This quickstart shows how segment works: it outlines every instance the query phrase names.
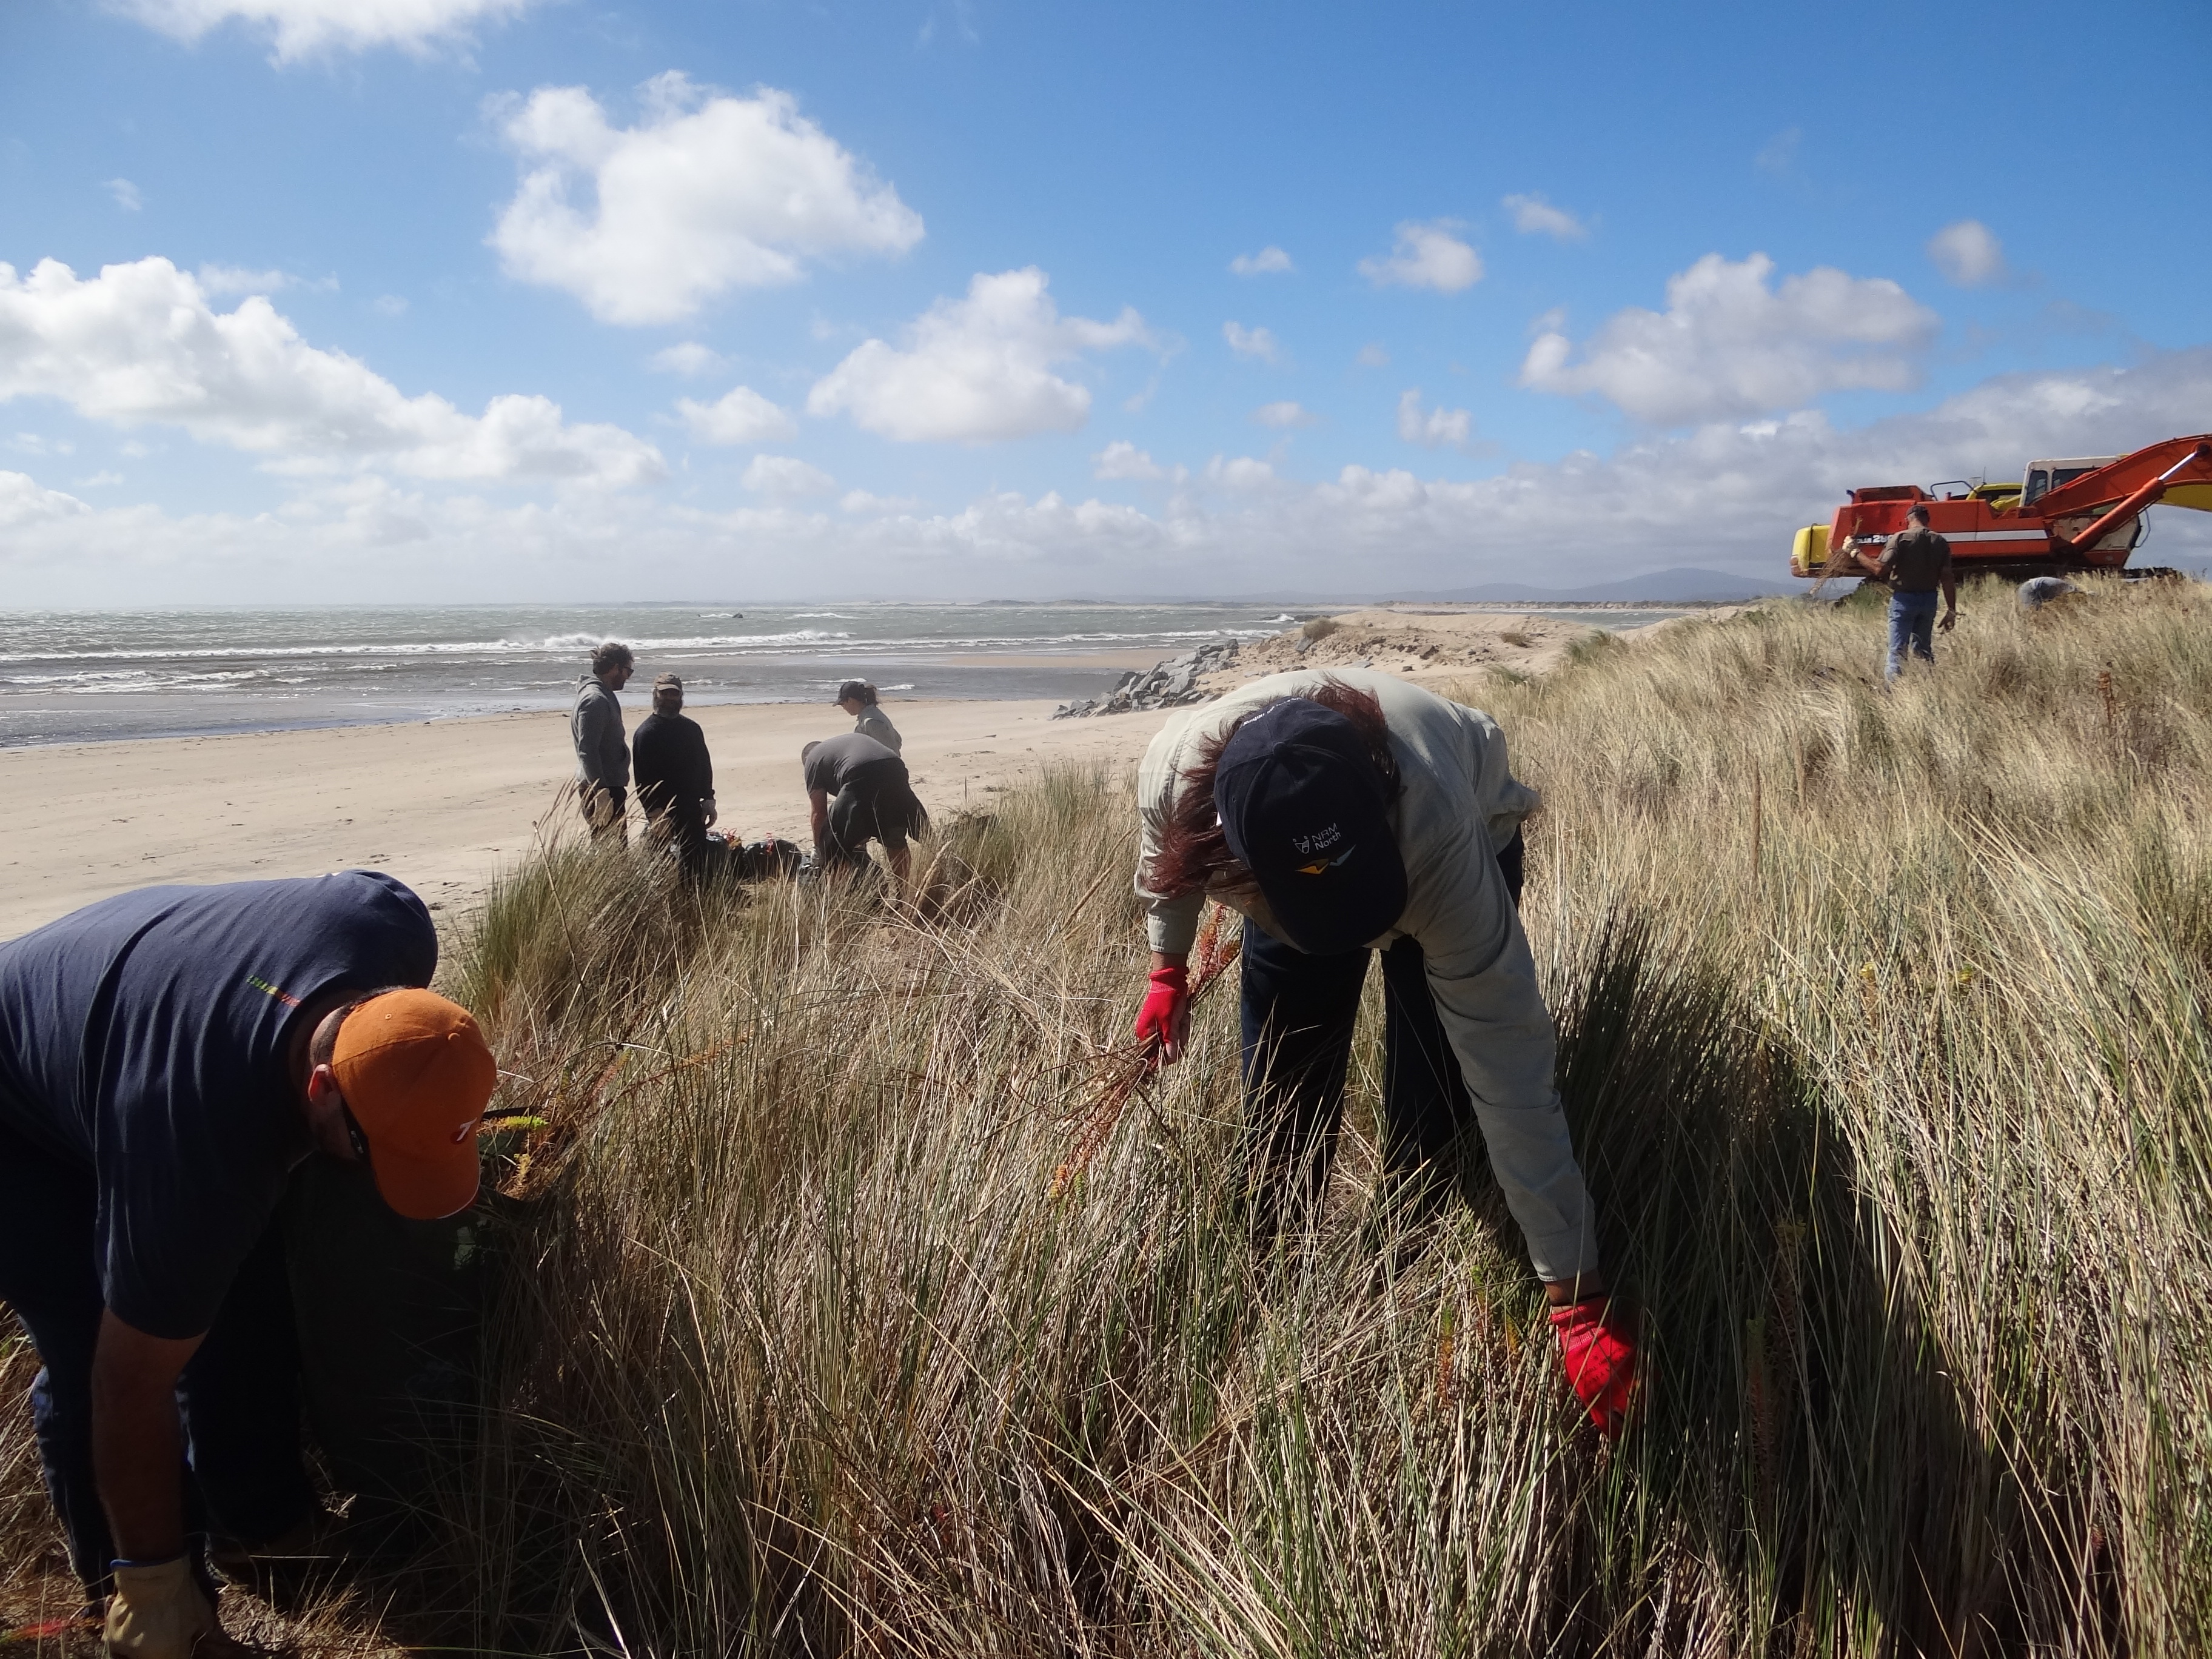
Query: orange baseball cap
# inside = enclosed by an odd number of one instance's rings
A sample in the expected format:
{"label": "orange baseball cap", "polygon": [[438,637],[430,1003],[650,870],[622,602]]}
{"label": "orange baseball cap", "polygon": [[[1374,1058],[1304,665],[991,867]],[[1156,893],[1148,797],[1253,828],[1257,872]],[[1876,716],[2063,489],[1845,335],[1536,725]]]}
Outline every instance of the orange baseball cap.
{"label": "orange baseball cap", "polygon": [[337,1036],[331,1064],[343,1098],[369,1147],[369,1165],[380,1196],[401,1217],[422,1220],[446,1218],[470,1206],[480,1182],[475,1131],[498,1081],[496,1064],[475,1019],[465,1008],[425,988],[391,991],[362,1003],[346,1016]]}

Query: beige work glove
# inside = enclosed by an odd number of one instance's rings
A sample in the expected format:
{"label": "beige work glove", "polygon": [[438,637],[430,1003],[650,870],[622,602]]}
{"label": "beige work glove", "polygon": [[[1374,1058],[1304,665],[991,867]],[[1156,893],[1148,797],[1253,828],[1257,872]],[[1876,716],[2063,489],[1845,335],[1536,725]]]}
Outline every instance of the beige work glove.
{"label": "beige work glove", "polygon": [[137,1659],[189,1659],[197,1643],[204,1636],[221,1637],[214,1609],[193,1578],[187,1556],[181,1555],[170,1561],[144,1565],[118,1565],[112,1570],[115,1586],[106,1610],[104,1635],[109,1654]]}

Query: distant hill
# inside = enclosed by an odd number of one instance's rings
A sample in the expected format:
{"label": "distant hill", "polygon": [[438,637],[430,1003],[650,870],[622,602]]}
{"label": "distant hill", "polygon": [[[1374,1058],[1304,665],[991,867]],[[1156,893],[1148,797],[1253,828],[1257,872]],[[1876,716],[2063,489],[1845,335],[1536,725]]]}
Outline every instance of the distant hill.
{"label": "distant hill", "polygon": [[1462,588],[1393,594],[1395,599],[1431,599],[1460,602],[1553,603],[1638,602],[1667,604],[1739,600],[1769,595],[1804,592],[1805,584],[1693,568],[1674,568],[1574,588],[1549,587],[1518,583],[1492,583]]}

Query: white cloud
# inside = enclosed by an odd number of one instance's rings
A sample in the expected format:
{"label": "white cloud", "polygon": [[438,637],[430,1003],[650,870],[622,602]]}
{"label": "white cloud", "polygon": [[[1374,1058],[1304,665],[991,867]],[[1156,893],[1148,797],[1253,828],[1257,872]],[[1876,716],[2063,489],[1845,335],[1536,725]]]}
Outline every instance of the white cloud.
{"label": "white cloud", "polygon": [[1357,355],[1355,361],[1358,366],[1370,368],[1387,367],[1391,361],[1390,354],[1380,342],[1374,342],[1364,345]]}
{"label": "white cloud", "polygon": [[1224,321],[1222,332],[1225,342],[1235,355],[1273,364],[1279,361],[1279,343],[1270,330],[1262,325],[1247,329],[1235,320]]}
{"label": "white cloud", "polygon": [[1447,447],[1465,449],[1471,445],[1473,430],[1472,413],[1464,409],[1448,410],[1440,406],[1424,410],[1420,389],[1410,388],[1401,393],[1397,408],[1397,433],[1401,441],[1431,448]]}
{"label": "white cloud", "polygon": [[1448,294],[1460,293],[1480,281],[1485,272],[1481,260],[1472,247],[1452,233],[1462,228],[1457,221],[1441,219],[1431,222],[1401,222],[1396,228],[1394,252],[1387,258],[1370,258],[1358,262],[1358,272],[1376,286],[1406,286]]}
{"label": "white cloud", "polygon": [[2007,273],[2002,245],[1998,238],[1979,222],[1969,218],[1951,224],[1938,231],[1925,246],[1928,255],[1948,283],[1961,287],[1984,286],[2002,280]]}
{"label": "white cloud", "polygon": [[293,279],[279,270],[258,270],[216,264],[202,264],[196,276],[202,292],[210,295],[272,295],[291,285]]}
{"label": "white cloud", "polygon": [[672,374],[689,378],[696,377],[721,369],[725,361],[719,353],[698,342],[684,342],[664,349],[653,354],[648,361],[648,367],[657,372]]}
{"label": "white cloud", "polygon": [[62,492],[42,488],[29,475],[0,469],[0,529],[27,530],[35,525],[50,523],[92,511],[85,502]]}
{"label": "white cloud", "polygon": [[836,492],[836,483],[833,476],[794,456],[755,455],[739,480],[746,489],[776,499],[787,500],[824,495]]}
{"label": "white cloud", "polygon": [[927,505],[921,498],[909,496],[887,496],[860,489],[849,490],[840,498],[839,506],[841,510],[850,514],[876,516],[911,514]]}
{"label": "white cloud", "polygon": [[465,45],[469,31],[477,24],[501,22],[526,10],[534,0],[117,0],[123,12],[175,39],[192,41],[231,20],[271,38],[276,60],[284,63],[328,51],[362,50],[391,45],[421,56],[438,44]]}
{"label": "white cloud", "polygon": [[1589,234],[1588,227],[1571,213],[1547,203],[1540,194],[1504,196],[1502,204],[1512,215],[1516,230],[1523,234],[1541,234],[1561,241],[1584,240]]}
{"label": "white cloud", "polygon": [[1094,479],[1107,481],[1156,481],[1167,476],[1149,454],[1127,441],[1116,440],[1092,457]]}
{"label": "white cloud", "polygon": [[1284,400],[1267,403],[1254,411],[1253,419],[1261,425],[1285,429],[1310,426],[1316,423],[1319,418],[1296,401]]}
{"label": "white cloud", "polygon": [[1274,273],[1290,273],[1295,270],[1294,264],[1285,250],[1271,244],[1255,254],[1240,254],[1232,258],[1229,269],[1234,274],[1243,276]]}
{"label": "white cloud", "polygon": [[154,422],[180,427],[198,439],[269,458],[271,469],[291,471],[375,465],[428,478],[489,481],[556,479],[621,485],[657,479],[665,472],[659,451],[618,426],[567,424],[558,406],[543,397],[506,395],[492,398],[481,416],[468,416],[434,393],[409,398],[353,357],[311,347],[264,297],[246,298],[230,313],[216,313],[193,277],[159,257],[106,268],[88,282],[55,260],[43,261],[25,277],[0,264],[0,399],[45,396],[64,401],[81,416],[127,428]]}
{"label": "white cloud", "polygon": [[862,343],[811,390],[806,410],[816,416],[845,413],[860,428],[900,441],[982,441],[1078,429],[1087,421],[1091,392],[1052,373],[1053,368],[1092,351],[1152,341],[1141,317],[1127,307],[1111,323],[1058,314],[1042,270],[1030,267],[972,278],[965,298],[939,301],[912,325],[904,350],[872,337]]}
{"label": "white cloud", "polygon": [[1852,388],[1901,391],[1917,384],[1920,358],[1940,326],[1938,318],[1887,278],[1856,278],[1826,266],[1769,285],[1774,263],[1763,253],[1734,264],[1715,252],[1668,281],[1665,313],[1631,307],[1608,319],[1584,344],[1582,362],[1570,363],[1573,344],[1557,331],[1540,334],[1527,353],[1519,379],[1522,386],[1561,395],[1598,394],[1639,421],[1668,427],[1801,408],[1827,392]]}
{"label": "white cloud", "polygon": [[[886,184],[799,112],[792,94],[766,88],[746,98],[708,92],[673,70],[645,83],[641,120],[629,129],[611,126],[601,105],[583,88],[541,88],[525,102],[504,104],[499,131],[527,169],[489,239],[510,276],[569,291],[604,322],[633,325],[678,321],[726,292],[795,283],[811,263],[849,256],[900,255],[922,239],[923,222]],[[591,197],[587,210],[571,200],[578,193]]]}
{"label": "white cloud", "polygon": [[397,319],[405,315],[409,309],[409,302],[404,297],[388,294],[379,296],[370,302],[370,309],[377,314],[388,319]]}
{"label": "white cloud", "polygon": [[118,177],[104,181],[104,188],[107,190],[118,207],[125,211],[136,213],[143,210],[143,198],[139,188],[128,179]]}
{"label": "white cloud", "polygon": [[687,398],[678,400],[677,408],[695,439],[714,445],[740,446],[789,439],[796,434],[797,426],[787,410],[742,384],[710,405]]}
{"label": "white cloud", "polygon": [[1208,464],[1205,475],[1206,480],[1231,490],[1245,492],[1264,489],[1278,482],[1273,467],[1267,462],[1251,457],[1224,458],[1217,454]]}
{"label": "white cloud", "polygon": [[[657,493],[567,491],[544,503],[411,493],[374,476],[320,487],[283,512],[170,515],[144,505],[94,509],[23,477],[0,477],[0,553],[12,605],[106,605],[124,582],[138,604],[422,599],[504,600],[524,590],[550,601],[600,597],[613,568],[644,598],[739,586],[767,600],[861,591],[1046,598],[1077,589],[1137,597],[1358,587],[1441,592],[1498,579],[1575,586],[1637,570],[1689,564],[1781,576],[1792,526],[1827,518],[1850,487],[1974,473],[2014,477],[2030,455],[2120,453],[2200,423],[2212,400],[2212,347],[2152,355],[2136,365],[2002,377],[1921,411],[1839,432],[1819,411],[1633,441],[1607,457],[1583,452],[1467,483],[1354,465],[1317,484],[1275,480],[1249,457],[1234,475],[1261,489],[1175,490],[1154,511],[1092,498],[988,490],[957,510],[853,515],[771,501],[710,512]],[[2172,511],[2156,520],[2156,562],[2186,566],[2212,554],[2209,515]],[[1232,463],[1209,469],[1225,485]]]}
{"label": "white cloud", "polygon": [[74,487],[82,489],[113,487],[125,482],[124,475],[112,471],[103,470],[88,477],[72,481]]}

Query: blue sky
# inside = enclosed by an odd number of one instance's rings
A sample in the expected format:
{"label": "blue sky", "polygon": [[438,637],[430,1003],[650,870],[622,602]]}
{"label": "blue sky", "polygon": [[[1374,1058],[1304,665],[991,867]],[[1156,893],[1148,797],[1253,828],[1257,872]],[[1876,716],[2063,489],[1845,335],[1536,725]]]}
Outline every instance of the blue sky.
{"label": "blue sky", "polygon": [[[2212,10],[2180,1],[2105,7],[2089,41],[2078,6],[1464,5],[1383,7],[750,3],[612,9],[564,0],[16,0],[0,18],[0,552],[14,602],[1224,593],[1584,581],[1677,563],[1779,574],[1791,532],[1857,483],[2017,474],[2031,454],[2103,453],[2212,425],[2207,234],[2187,181],[2212,155],[2201,76]],[[2169,512],[2154,545],[2181,559],[2204,538]],[[2125,70],[2082,80],[2067,64],[2108,62],[2127,41]]]}

